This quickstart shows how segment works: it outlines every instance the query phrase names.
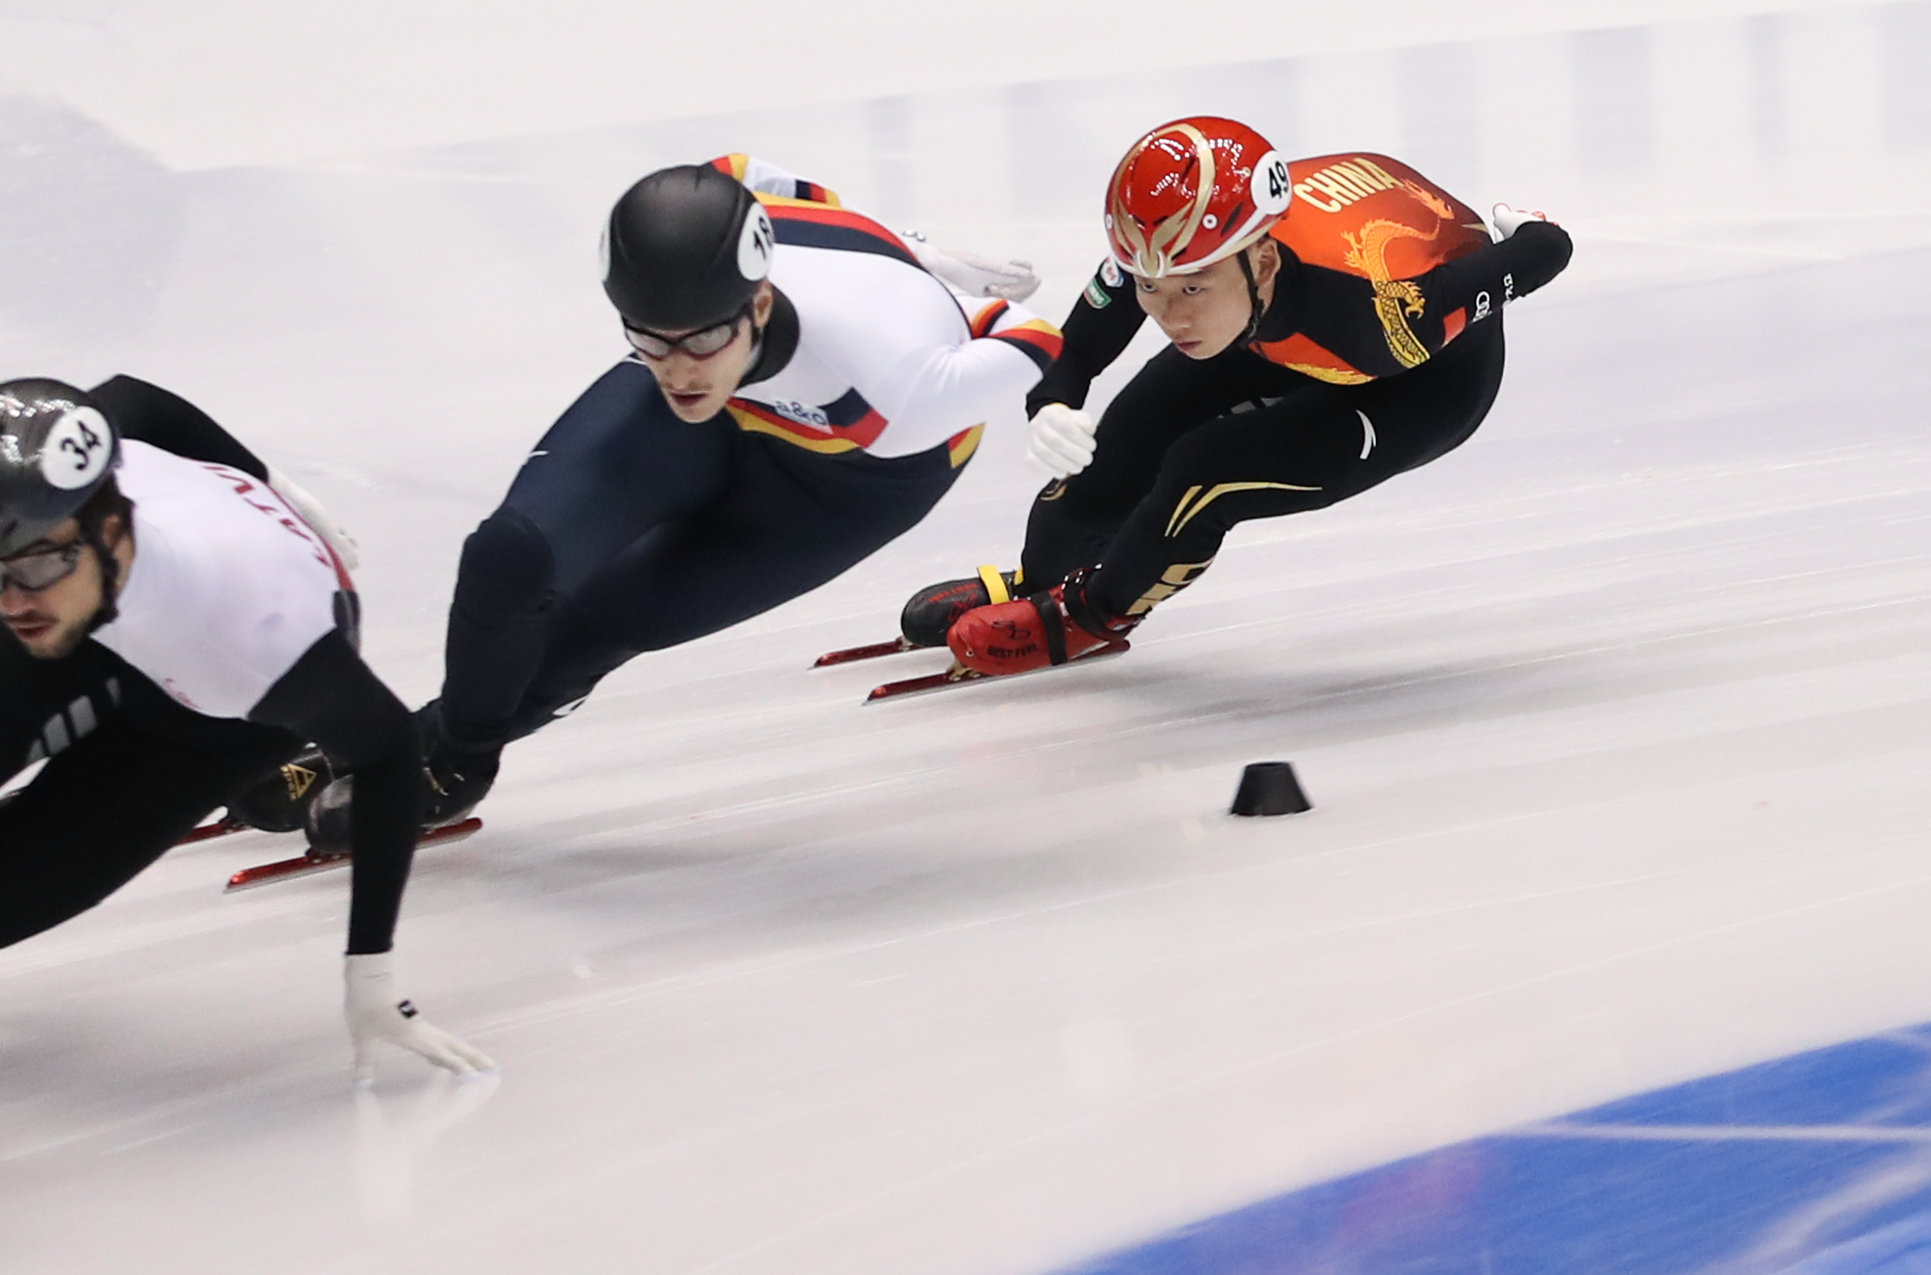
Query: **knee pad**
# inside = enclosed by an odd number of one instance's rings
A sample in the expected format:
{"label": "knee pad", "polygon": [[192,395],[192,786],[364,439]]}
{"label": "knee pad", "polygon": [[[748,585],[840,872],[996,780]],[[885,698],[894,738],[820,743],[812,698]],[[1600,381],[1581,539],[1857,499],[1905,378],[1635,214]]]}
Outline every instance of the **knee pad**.
{"label": "knee pad", "polygon": [[554,556],[544,534],[520,512],[500,507],[467,538],[461,554],[453,604],[472,619],[486,623],[540,607],[550,593],[554,576]]}

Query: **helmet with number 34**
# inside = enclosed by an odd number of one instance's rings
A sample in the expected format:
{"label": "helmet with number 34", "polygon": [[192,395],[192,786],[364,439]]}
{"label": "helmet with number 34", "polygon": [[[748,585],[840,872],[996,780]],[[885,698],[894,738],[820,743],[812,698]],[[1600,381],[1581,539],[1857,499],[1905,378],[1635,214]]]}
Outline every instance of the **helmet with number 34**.
{"label": "helmet with number 34", "polygon": [[17,379],[0,385],[0,559],[16,555],[80,510],[108,482],[119,459],[119,437],[96,402],[82,390],[54,379]]}
{"label": "helmet with number 34", "polygon": [[1193,273],[1230,257],[1257,242],[1286,211],[1293,192],[1287,162],[1257,131],[1234,120],[1198,115],[1171,122],[1149,132],[1128,150],[1109,182],[1105,221],[1112,257],[1126,272],[1147,278]]}

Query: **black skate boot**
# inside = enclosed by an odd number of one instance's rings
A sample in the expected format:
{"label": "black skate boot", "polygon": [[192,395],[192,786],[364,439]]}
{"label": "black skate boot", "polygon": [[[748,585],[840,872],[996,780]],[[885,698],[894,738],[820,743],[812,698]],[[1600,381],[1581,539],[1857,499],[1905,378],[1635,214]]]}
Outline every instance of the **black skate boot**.
{"label": "black skate boot", "polygon": [[[424,834],[466,818],[492,787],[499,765],[499,754],[457,754],[438,742],[430,746],[422,770],[424,794],[420,825]],[[324,786],[317,784],[318,795],[307,805],[304,827],[312,855],[350,854],[352,843],[351,823],[354,783],[353,776],[343,776]]]}
{"label": "black skate boot", "polygon": [[435,740],[427,747],[423,770],[425,789],[423,826],[426,831],[465,819],[483,799],[493,785],[500,766],[500,750],[483,753],[458,752],[441,740]]}
{"label": "black skate boot", "polygon": [[352,853],[351,809],[353,790],[353,776],[344,776],[325,785],[317,785],[317,795],[308,805],[303,827],[308,843],[308,854],[312,856],[346,855]]}
{"label": "black skate boot", "polygon": [[311,746],[287,762],[264,775],[236,796],[228,805],[228,818],[260,830],[275,833],[294,831],[305,826],[310,806],[334,777],[332,767],[320,749]]}
{"label": "black skate boot", "polygon": [[976,577],[941,582],[919,591],[906,603],[901,615],[901,632],[906,641],[921,647],[942,647],[946,645],[948,631],[966,612],[979,607],[1007,602],[1017,593],[1021,571],[1000,572],[992,565],[981,566]]}
{"label": "black skate boot", "polygon": [[414,712],[417,728],[424,747],[424,788],[423,827],[425,832],[465,819],[493,786],[500,764],[501,747],[479,749],[452,745],[443,732],[439,700],[433,700]]}

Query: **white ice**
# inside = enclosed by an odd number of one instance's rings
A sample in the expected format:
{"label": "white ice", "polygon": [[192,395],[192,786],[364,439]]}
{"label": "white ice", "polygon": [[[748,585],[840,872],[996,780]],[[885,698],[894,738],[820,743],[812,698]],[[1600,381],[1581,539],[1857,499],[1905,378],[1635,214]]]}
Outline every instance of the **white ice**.
{"label": "white ice", "polygon": [[[1188,111],[1243,115],[1293,155],[1376,148],[1405,158],[1471,202],[1545,207],[1576,235],[1573,269],[1509,313],[1511,372],[1492,418],[1461,452],[1329,512],[1243,527],[1204,582],[1160,610],[1118,662],[868,708],[868,687],[935,659],[807,672],[818,651],[887,636],[910,589],[1016,553],[1029,491],[1016,406],[933,517],[845,579],[721,636],[633,662],[573,717],[512,750],[480,836],[420,856],[398,945],[406,991],[502,1062],[500,1082],[452,1085],[398,1054],[371,1095],[353,1095],[336,1004],[346,881],[334,876],[223,898],[225,875],[290,847],[258,835],[177,851],[93,913],[0,954],[0,1271],[1036,1273],[1266,1195],[1502,1126],[1800,1048],[1931,1018],[1931,413],[1931,4],[1555,3],[775,5],[664,15],[653,7],[28,0],[0,10],[0,329],[8,376],[142,374],[192,397],[319,494],[362,540],[369,655],[407,699],[433,694],[456,549],[554,415],[622,350],[595,274],[599,218],[627,182],[658,164],[745,148],[810,175],[892,224],[1040,265],[1044,313],[1062,315],[1100,254],[1098,192],[1115,157],[1143,128]],[[1224,813],[1243,762],[1291,758],[1317,807],[1295,819],[1240,821]]]}

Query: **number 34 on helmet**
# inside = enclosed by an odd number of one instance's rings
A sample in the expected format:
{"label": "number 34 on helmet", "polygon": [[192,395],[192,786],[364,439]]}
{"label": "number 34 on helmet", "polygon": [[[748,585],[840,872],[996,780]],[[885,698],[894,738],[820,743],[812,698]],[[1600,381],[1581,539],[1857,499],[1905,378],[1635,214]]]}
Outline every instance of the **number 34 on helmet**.
{"label": "number 34 on helmet", "polygon": [[1196,115],[1154,128],[1130,148],[1109,182],[1105,221],[1111,252],[1118,266],[1139,277],[1154,278],[1196,272],[1238,253],[1258,241],[1285,214],[1293,193],[1287,162],[1257,131],[1231,119]]}

